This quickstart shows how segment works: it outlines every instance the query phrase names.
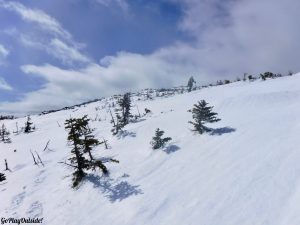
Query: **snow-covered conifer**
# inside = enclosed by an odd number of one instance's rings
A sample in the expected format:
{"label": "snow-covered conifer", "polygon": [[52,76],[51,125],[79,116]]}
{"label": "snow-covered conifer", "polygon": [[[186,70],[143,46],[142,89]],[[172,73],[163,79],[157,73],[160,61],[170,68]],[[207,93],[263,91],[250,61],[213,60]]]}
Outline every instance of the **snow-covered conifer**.
{"label": "snow-covered conifer", "polygon": [[191,76],[188,81],[187,88],[188,86],[188,92],[191,92],[194,85],[195,82],[196,84],[196,82],[193,77],[194,76]]}
{"label": "snow-covered conifer", "polygon": [[36,128],[32,126],[33,124],[31,121],[30,115],[29,117],[28,115],[27,120],[25,124],[24,133],[29,133],[34,131],[35,129]]}
{"label": "snow-covered conifer", "polygon": [[0,129],[0,142],[7,143],[11,143],[11,141],[10,136],[9,138],[10,133],[7,129],[3,123],[2,126]]}

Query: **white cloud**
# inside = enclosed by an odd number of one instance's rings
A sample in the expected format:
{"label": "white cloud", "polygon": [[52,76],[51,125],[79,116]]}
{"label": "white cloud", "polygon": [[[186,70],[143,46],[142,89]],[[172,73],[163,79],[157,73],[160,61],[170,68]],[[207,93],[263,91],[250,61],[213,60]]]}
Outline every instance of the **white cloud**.
{"label": "white cloud", "polygon": [[90,62],[90,59],[86,56],[80,53],[77,49],[73,47],[68,45],[62,41],[56,38],[51,40],[49,48],[47,48],[49,53],[51,54],[57,58],[58,58],[62,59],[65,64],[71,64],[74,62],[80,62],[85,63]]}
{"label": "white cloud", "polygon": [[126,0],[97,0],[95,1],[107,7],[110,7],[114,5],[115,4],[120,7],[123,11],[123,12],[128,13],[129,7],[129,5]]}
{"label": "white cloud", "polygon": [[[37,111],[69,105],[87,100],[128,90],[134,90],[147,87],[167,87],[185,84],[189,76],[193,75],[196,79],[198,84],[203,84],[220,79],[236,78],[246,72],[257,74],[269,70],[276,72],[285,72],[290,69],[295,72],[300,71],[298,60],[300,56],[300,46],[298,42],[300,36],[298,11],[300,4],[299,0],[264,0],[241,1],[233,0],[183,0],[185,7],[184,15],[178,27],[184,31],[188,31],[194,38],[194,42],[184,43],[180,42],[157,50],[151,54],[145,55],[122,52],[115,55],[106,57],[101,60],[99,65],[91,63],[83,69],[76,71],[63,69],[49,65],[42,66],[30,65],[22,67],[23,72],[41,77],[45,80],[45,85],[38,91],[27,93],[21,101],[16,103],[4,103],[0,105],[0,110],[9,110],[28,109],[28,111]],[[65,53],[78,58],[77,52],[69,51],[57,42],[57,46],[65,49]]]}
{"label": "white cloud", "polygon": [[0,78],[0,90],[10,91],[14,89],[1,77]]}
{"label": "white cloud", "polygon": [[289,0],[285,1],[277,0],[267,0],[263,1],[257,0],[248,1],[244,0],[239,1],[233,0],[224,1],[220,0],[185,0],[186,4],[185,14],[180,24],[180,28],[185,31],[189,31],[195,38],[195,42],[193,46],[196,51],[194,56],[188,53],[185,57],[190,58],[196,57],[198,66],[204,73],[216,76],[226,76],[232,77],[240,75],[244,72],[248,72],[256,74],[267,70],[271,70],[275,72],[285,72],[290,69],[299,71],[300,67],[297,61],[300,56],[300,47],[298,43],[300,36],[300,30],[297,28],[300,21],[297,10],[300,6],[300,2],[296,0]]}
{"label": "white cloud", "polygon": [[38,24],[41,28],[62,37],[70,39],[71,38],[71,34],[63,28],[57,20],[44,12],[38,9],[33,9],[26,7],[22,4],[18,2],[10,1],[0,0],[0,7],[13,11],[19,14],[24,20]]}
{"label": "white cloud", "polygon": [[[34,48],[44,51],[50,55],[60,60],[63,64],[71,66],[75,64],[82,63],[87,63],[91,62],[91,59],[80,52],[85,45],[74,41],[71,34],[65,29],[61,25],[56,19],[50,16],[44,12],[38,9],[29,8],[20,3],[11,1],[11,2],[0,0],[0,7],[13,11],[17,13],[22,17],[24,21],[31,22],[38,25],[39,29],[36,30],[32,29],[30,33],[21,33],[16,27],[8,29],[2,31],[6,34],[18,39],[22,45],[27,47]],[[1,45],[0,47],[0,60],[1,58]]]}

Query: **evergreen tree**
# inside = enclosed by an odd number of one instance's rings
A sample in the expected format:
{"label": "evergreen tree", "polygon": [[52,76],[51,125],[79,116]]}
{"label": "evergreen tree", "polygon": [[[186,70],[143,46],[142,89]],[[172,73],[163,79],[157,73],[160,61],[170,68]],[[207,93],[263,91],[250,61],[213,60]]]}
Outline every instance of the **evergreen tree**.
{"label": "evergreen tree", "polygon": [[6,128],[4,124],[2,124],[2,127],[0,129],[0,142],[7,143],[11,143],[11,141],[10,136],[9,138],[10,133]]}
{"label": "evergreen tree", "polygon": [[211,131],[212,130],[204,125],[206,123],[210,123],[220,121],[220,119],[216,117],[217,113],[211,111],[213,107],[207,105],[209,104],[204,100],[202,100],[197,103],[199,104],[195,104],[193,109],[192,110],[192,114],[194,121],[195,122],[190,121],[188,122],[194,125],[194,131],[198,131],[200,134]]}
{"label": "evergreen tree", "polygon": [[93,148],[100,144],[100,142],[95,137],[93,133],[94,129],[91,129],[88,124],[90,120],[89,117],[88,119],[86,114],[85,116],[80,119],[78,120],[80,120],[83,127],[82,131],[83,139],[83,145],[84,149],[83,151],[84,153],[88,153],[89,156],[91,161],[94,160],[94,159],[91,152]]}
{"label": "evergreen tree", "polygon": [[24,132],[27,133],[33,132],[32,131],[36,128],[32,126],[33,122],[32,124],[31,119],[29,115],[27,118],[27,120],[25,124]]}
{"label": "evergreen tree", "polygon": [[264,81],[266,80],[266,78],[264,74],[260,74],[261,79]]}
{"label": "evergreen tree", "polygon": [[[104,174],[108,174],[108,169],[101,160],[95,160],[92,154],[92,149],[96,146],[103,143],[97,140],[93,134],[94,130],[89,127],[89,123],[90,119],[86,115],[81,118],[74,119],[73,118],[66,120],[65,124],[65,128],[69,131],[68,136],[68,140],[72,148],[71,153],[73,154],[71,158],[69,158],[72,167],[76,169],[73,175],[73,187],[76,187],[84,177],[86,175],[85,170],[94,169],[99,168]],[[86,152],[89,156],[89,161],[85,156]],[[110,159],[110,162],[119,162],[116,160]]]}
{"label": "evergreen tree", "polygon": [[188,86],[188,92],[192,92],[191,91],[193,87],[194,83],[196,83],[196,82],[193,77],[194,76],[191,76],[188,81],[187,88]]}
{"label": "evergreen tree", "polygon": [[67,137],[69,143],[72,147],[71,153],[73,154],[71,158],[69,158],[69,160],[71,164],[74,168],[76,168],[75,172],[73,174],[73,187],[76,187],[80,182],[86,174],[85,175],[84,168],[88,167],[87,159],[84,157],[82,149],[83,142],[82,141],[81,136],[83,129],[82,125],[79,120],[74,118],[71,118],[65,121],[65,129],[69,131],[68,135],[68,139]]}
{"label": "evergreen tree", "polygon": [[117,121],[114,125],[114,127],[112,130],[112,131],[114,135],[118,133],[123,127],[129,123],[130,117],[132,117],[131,113],[130,112],[131,106],[131,102],[130,93],[126,93],[117,101],[119,107],[116,110],[116,115]]}
{"label": "evergreen tree", "polygon": [[155,136],[153,137],[151,142],[149,143],[151,144],[153,149],[157,149],[162,148],[166,145],[165,144],[171,140],[173,139],[169,137],[162,138],[162,137],[164,133],[164,131],[163,131],[158,128],[157,128],[155,132]]}
{"label": "evergreen tree", "polygon": [[5,179],[6,181],[6,178],[5,174],[1,173],[0,174],[0,182],[4,181]]}

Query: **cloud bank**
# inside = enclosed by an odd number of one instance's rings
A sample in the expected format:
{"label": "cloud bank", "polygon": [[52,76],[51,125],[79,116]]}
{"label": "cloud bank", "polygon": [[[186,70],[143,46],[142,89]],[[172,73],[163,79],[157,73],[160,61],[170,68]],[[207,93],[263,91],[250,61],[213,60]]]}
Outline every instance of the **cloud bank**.
{"label": "cloud bank", "polygon": [[[120,52],[113,56],[107,56],[95,63],[74,44],[70,46],[56,37],[51,39],[50,45],[53,45],[53,51],[59,55],[64,55],[61,59],[67,63],[79,61],[87,64],[80,69],[65,69],[50,65],[24,65],[22,69],[25,73],[42,78],[46,81],[40,89],[26,94],[20,102],[15,103],[7,102],[0,104],[0,110],[14,112],[21,108],[33,112],[60,107],[103,96],[148,87],[167,87],[185,84],[189,76],[193,75],[196,79],[198,84],[203,84],[220,79],[229,79],[241,76],[245,72],[256,74],[267,70],[285,73],[289,70],[300,71],[298,60],[300,56],[300,47],[298,43],[300,36],[298,11],[300,4],[299,0],[267,0],[263,1],[257,0],[248,1],[244,0],[183,0],[184,12],[182,19],[178,24],[178,29],[187,33],[192,37],[192,41],[184,42],[178,42],[174,45],[166,46],[146,55],[126,52]],[[24,13],[24,6],[6,6],[20,14],[24,20],[37,23],[58,36],[68,32],[55,20],[43,12],[26,9],[31,13]],[[42,19],[38,18],[32,15],[41,15]],[[167,0],[176,3],[180,0]],[[109,5],[110,1],[104,1]]]}

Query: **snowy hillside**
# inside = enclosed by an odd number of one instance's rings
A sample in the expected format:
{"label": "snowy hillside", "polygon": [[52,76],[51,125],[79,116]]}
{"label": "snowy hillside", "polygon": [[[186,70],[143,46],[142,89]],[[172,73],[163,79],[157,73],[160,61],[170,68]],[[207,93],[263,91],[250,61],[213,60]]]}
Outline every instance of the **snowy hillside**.
{"label": "snowy hillside", "polygon": [[[300,77],[300,73],[293,76],[264,81],[242,82],[207,88],[166,98],[142,101],[134,101],[133,105],[137,104],[141,114],[147,107],[152,113],[125,127],[126,133],[122,135],[112,136],[109,109],[112,100],[106,99],[73,109],[61,111],[40,116],[36,115],[31,117],[37,131],[27,134],[11,135],[12,144],[0,143],[0,164],[3,171],[5,158],[12,172],[4,171],[7,180],[0,185],[0,216],[7,218],[36,217],[43,218],[43,224],[66,225],[88,225],[92,224],[115,225],[155,225],[159,224],[186,225],[300,225],[300,219]],[[67,144],[67,133],[64,128],[64,121],[71,117],[78,117],[86,114],[93,119],[98,115],[97,120],[92,122],[92,127],[96,128],[97,137],[107,139],[111,148],[105,149],[103,145],[99,145],[94,152],[98,157],[112,157],[119,160],[120,164],[112,163],[106,164],[110,172],[110,177],[103,177],[100,172],[92,172],[76,190],[71,188],[72,168],[57,162],[65,161],[70,155],[70,148]],[[191,131],[192,125],[187,122],[193,119],[189,111],[198,100],[206,99],[222,121],[208,125],[214,129],[213,133],[200,135]],[[172,137],[172,141],[162,150],[152,150],[150,144],[156,128],[164,130],[166,136]],[[16,122],[22,127],[27,118],[2,121],[11,132],[16,130]],[[34,165],[30,150],[38,152],[46,167]],[[42,151],[49,139],[49,150]],[[138,114],[137,107],[133,107],[132,112]]]}

